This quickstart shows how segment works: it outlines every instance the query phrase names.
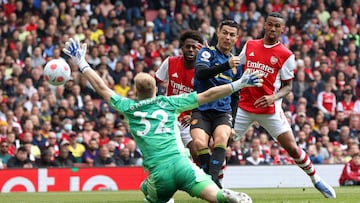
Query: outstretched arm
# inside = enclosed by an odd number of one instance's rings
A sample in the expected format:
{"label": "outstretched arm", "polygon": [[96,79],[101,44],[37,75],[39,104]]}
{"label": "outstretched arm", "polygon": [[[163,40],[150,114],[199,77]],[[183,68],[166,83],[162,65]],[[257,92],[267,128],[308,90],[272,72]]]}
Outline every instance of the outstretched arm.
{"label": "outstretched arm", "polygon": [[257,71],[250,73],[250,69],[246,70],[248,71],[245,71],[241,78],[229,84],[218,86],[211,88],[204,92],[198,94],[198,97],[197,97],[199,105],[201,105],[221,98],[231,94],[240,90],[241,88],[246,87],[256,86],[257,87],[261,87],[263,82],[262,77],[264,75],[262,75]]}
{"label": "outstretched arm", "polygon": [[106,85],[102,78],[93,70],[87,62],[85,58],[87,46],[84,42],[81,46],[79,41],[75,41],[71,38],[65,45],[63,52],[72,58],[75,63],[79,66],[79,69],[86,78],[90,83],[99,95],[103,97],[105,101],[109,102],[112,95],[116,93]]}

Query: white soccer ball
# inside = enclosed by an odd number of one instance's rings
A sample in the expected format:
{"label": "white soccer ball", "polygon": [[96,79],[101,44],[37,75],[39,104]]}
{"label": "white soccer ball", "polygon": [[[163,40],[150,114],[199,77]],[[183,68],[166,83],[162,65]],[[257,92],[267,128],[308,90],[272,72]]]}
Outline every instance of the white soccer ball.
{"label": "white soccer ball", "polygon": [[46,81],[52,85],[57,86],[65,84],[71,77],[71,71],[70,66],[65,60],[61,59],[53,59],[49,61],[48,61],[44,68],[43,74]]}

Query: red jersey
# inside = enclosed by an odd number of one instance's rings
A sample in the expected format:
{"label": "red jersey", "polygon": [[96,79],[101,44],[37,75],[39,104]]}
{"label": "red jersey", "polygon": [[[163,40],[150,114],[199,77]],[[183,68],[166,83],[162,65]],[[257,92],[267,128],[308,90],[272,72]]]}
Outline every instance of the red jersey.
{"label": "red jersey", "polygon": [[355,103],[354,101],[347,102],[344,100],[343,100],[339,102],[337,107],[337,111],[343,111],[346,117],[348,117],[352,114],[354,109]]}
{"label": "red jersey", "polygon": [[323,91],[319,93],[318,98],[318,106],[321,111],[326,112],[333,112],[331,111],[335,110],[336,104],[336,97],[334,93],[330,92],[327,92]]}
{"label": "red jersey", "polygon": [[244,71],[249,68],[253,71],[257,70],[264,75],[263,78],[264,82],[262,88],[254,87],[248,87],[241,89],[239,104],[240,108],[251,113],[262,114],[272,114],[281,109],[281,105],[282,99],[280,99],[270,106],[265,108],[256,108],[254,104],[256,100],[265,95],[271,95],[277,92],[281,87],[281,82],[284,81],[292,80],[294,76],[294,70],[296,66],[294,56],[290,50],[280,43],[270,46],[264,44],[263,39],[258,40],[249,40],[244,47],[239,56],[240,56],[241,64],[244,64]]}
{"label": "red jersey", "polygon": [[345,183],[345,181],[352,180],[359,182],[360,182],[360,165],[355,165],[351,159],[348,163],[346,163],[343,169],[342,173],[340,177],[339,182],[341,185]]}
{"label": "red jersey", "polygon": [[[193,92],[194,84],[194,73],[195,69],[193,68],[189,69],[184,66],[184,56],[174,56],[166,58],[164,61],[156,72],[156,76],[157,80],[162,81],[160,82],[168,81],[167,92],[167,96],[176,95]],[[181,114],[178,118],[182,118],[185,114],[186,115],[190,114],[190,111],[181,113]]]}

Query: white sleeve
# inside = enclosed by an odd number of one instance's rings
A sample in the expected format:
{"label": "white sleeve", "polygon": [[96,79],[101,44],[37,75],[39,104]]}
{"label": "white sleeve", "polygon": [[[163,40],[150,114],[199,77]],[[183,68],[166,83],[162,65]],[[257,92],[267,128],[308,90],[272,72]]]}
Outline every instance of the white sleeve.
{"label": "white sleeve", "polygon": [[283,66],[280,71],[280,79],[283,80],[289,80],[294,78],[294,70],[296,66],[295,57],[293,53],[292,55],[288,57],[288,58],[283,65]]}
{"label": "white sleeve", "polygon": [[247,43],[246,43],[243,48],[239,55],[240,59],[240,64],[245,64],[246,60],[246,51]]}
{"label": "white sleeve", "polygon": [[162,63],[158,69],[155,74],[156,78],[162,81],[164,81],[168,80],[168,62],[169,58],[166,58]]}
{"label": "white sleeve", "polygon": [[336,107],[336,97],[334,93],[333,105],[331,106],[333,107],[332,110],[333,111],[335,111]]}
{"label": "white sleeve", "polygon": [[338,102],[337,105],[337,109],[335,109],[339,112],[344,111],[344,110],[343,106],[341,102]]}
{"label": "white sleeve", "polygon": [[356,114],[360,114],[360,100],[356,100],[354,105],[353,112]]}
{"label": "white sleeve", "polygon": [[321,111],[325,113],[329,113],[323,105],[323,92],[319,93],[319,94],[317,98],[317,101],[318,107]]}

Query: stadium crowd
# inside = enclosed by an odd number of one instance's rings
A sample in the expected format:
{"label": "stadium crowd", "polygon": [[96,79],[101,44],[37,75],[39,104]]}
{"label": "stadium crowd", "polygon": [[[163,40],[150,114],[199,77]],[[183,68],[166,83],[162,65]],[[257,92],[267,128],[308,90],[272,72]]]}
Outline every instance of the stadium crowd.
{"label": "stadium crowd", "polygon": [[[238,55],[246,40],[262,38],[265,15],[272,11],[279,12],[286,18],[287,26],[281,38],[282,43],[291,49],[295,55],[296,67],[293,90],[283,101],[285,115],[291,124],[297,143],[308,153],[314,164],[344,164],[359,152],[360,136],[359,125],[360,103],[360,82],[359,78],[360,34],[360,1],[268,0],[171,0],[167,1],[143,0],[105,0],[101,1],[91,0],[73,1],[7,0],[1,1],[0,14],[0,157],[2,165],[9,168],[16,167],[129,166],[142,166],[142,156],[130,134],[123,116],[112,109],[95,92],[86,80],[80,74],[75,65],[72,69],[72,78],[63,86],[51,86],[42,78],[42,70],[47,61],[54,58],[69,59],[61,51],[68,38],[76,38],[89,44],[87,60],[109,86],[122,96],[134,98],[133,79],[138,72],[147,72],[153,75],[163,60],[168,56],[181,55],[178,38],[183,30],[191,29],[198,30],[209,45],[215,45],[217,40],[214,34],[218,23],[225,19],[232,19],[241,25],[240,36],[233,50],[233,54]],[[274,141],[262,127],[255,123],[240,140],[231,143],[226,152],[226,160],[229,165],[267,165],[294,164],[294,160]],[[165,94],[166,88],[163,84],[159,84],[159,94]]]}

